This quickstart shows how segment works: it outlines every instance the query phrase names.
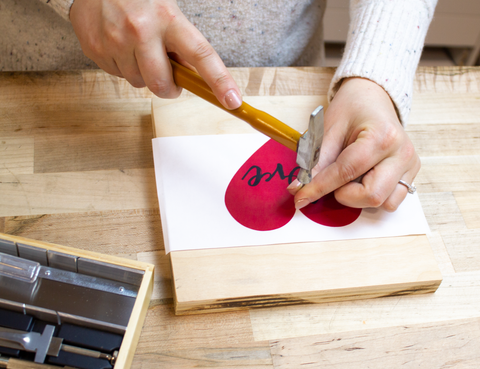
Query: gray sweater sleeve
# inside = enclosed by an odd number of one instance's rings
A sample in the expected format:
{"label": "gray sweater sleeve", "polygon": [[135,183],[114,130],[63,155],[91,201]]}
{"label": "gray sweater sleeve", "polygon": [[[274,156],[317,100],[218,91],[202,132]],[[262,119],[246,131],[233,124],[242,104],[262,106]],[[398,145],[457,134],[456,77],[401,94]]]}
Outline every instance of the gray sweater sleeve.
{"label": "gray sweater sleeve", "polygon": [[74,1],[75,0],[40,0],[45,3],[49,6],[53,8],[56,12],[66,20],[69,21],[69,17],[70,9]]}
{"label": "gray sweater sleeve", "polygon": [[425,37],[430,23],[432,19],[437,0],[351,0],[350,7],[350,24],[346,47],[342,60],[335,74],[330,87],[329,100],[333,98],[340,85],[341,79],[351,77],[360,77],[370,79],[385,89],[393,101],[402,124],[406,125],[411,107],[414,76],[423,47]]}

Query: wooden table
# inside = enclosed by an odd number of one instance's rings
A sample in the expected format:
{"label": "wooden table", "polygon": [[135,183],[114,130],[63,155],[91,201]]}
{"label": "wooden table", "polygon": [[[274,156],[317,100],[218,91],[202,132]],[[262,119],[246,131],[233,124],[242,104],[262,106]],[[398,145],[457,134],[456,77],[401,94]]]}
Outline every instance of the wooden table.
{"label": "wooden table", "polygon": [[[392,368],[403,368],[480,367],[480,316],[480,68],[448,68],[420,68],[415,82],[415,95],[408,131],[424,164],[415,182],[432,232],[429,239],[445,279],[436,294],[392,297],[351,302],[291,306],[235,312],[176,317],[172,311],[169,263],[164,251],[154,177],[151,143],[150,92],[132,88],[124,81],[97,71],[0,74],[0,232],[156,263],[154,292],[134,362],[133,368],[247,367],[252,368]],[[245,95],[325,95],[334,69],[306,68],[259,68],[231,70]]]}

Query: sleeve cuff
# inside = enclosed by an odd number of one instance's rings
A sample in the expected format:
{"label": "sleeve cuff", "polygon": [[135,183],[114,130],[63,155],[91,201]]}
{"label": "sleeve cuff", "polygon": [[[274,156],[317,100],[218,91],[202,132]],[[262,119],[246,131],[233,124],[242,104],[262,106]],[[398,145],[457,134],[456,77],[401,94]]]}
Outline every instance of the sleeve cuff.
{"label": "sleeve cuff", "polygon": [[428,27],[433,16],[436,0],[406,0],[398,1],[352,0],[350,7],[350,26],[344,55],[331,83],[328,96],[330,102],[338,90],[341,80],[348,77],[360,77],[369,79],[381,86],[390,96],[396,107],[401,122],[405,126],[407,122],[411,107],[414,75],[419,61]]}
{"label": "sleeve cuff", "polygon": [[43,0],[47,5],[51,7],[63,18],[68,21],[70,21],[69,17],[70,11],[70,9],[74,1],[75,0]]}

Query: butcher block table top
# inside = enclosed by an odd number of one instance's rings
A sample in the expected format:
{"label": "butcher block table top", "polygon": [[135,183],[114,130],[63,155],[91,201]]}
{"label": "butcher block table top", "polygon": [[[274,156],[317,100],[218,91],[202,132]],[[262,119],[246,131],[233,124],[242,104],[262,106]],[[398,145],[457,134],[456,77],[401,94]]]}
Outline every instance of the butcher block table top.
{"label": "butcher block table top", "polygon": [[[419,68],[415,82],[414,102],[407,130],[422,160],[422,168],[415,181],[431,231],[428,237],[443,276],[443,281],[437,293],[322,304],[299,305],[187,316],[173,315],[170,265],[164,251],[154,174],[152,148],[151,93],[145,89],[135,89],[123,80],[98,71],[23,73],[0,72],[0,232],[152,263],[156,265],[154,292],[133,364],[133,368],[343,368],[475,368],[480,366],[480,208],[480,68]],[[334,70],[330,68],[246,68],[230,70],[245,96],[290,95],[326,95]]]}

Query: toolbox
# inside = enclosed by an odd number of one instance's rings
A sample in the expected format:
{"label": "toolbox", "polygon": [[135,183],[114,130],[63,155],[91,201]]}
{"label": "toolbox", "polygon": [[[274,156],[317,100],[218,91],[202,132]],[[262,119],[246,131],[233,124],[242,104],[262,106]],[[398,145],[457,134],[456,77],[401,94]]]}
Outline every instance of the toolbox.
{"label": "toolbox", "polygon": [[125,369],[130,367],[148,307],[153,287],[153,265],[136,261],[72,248],[0,233],[0,368],[21,368],[26,363],[31,363],[29,367],[50,368],[62,367],[88,369]]}

